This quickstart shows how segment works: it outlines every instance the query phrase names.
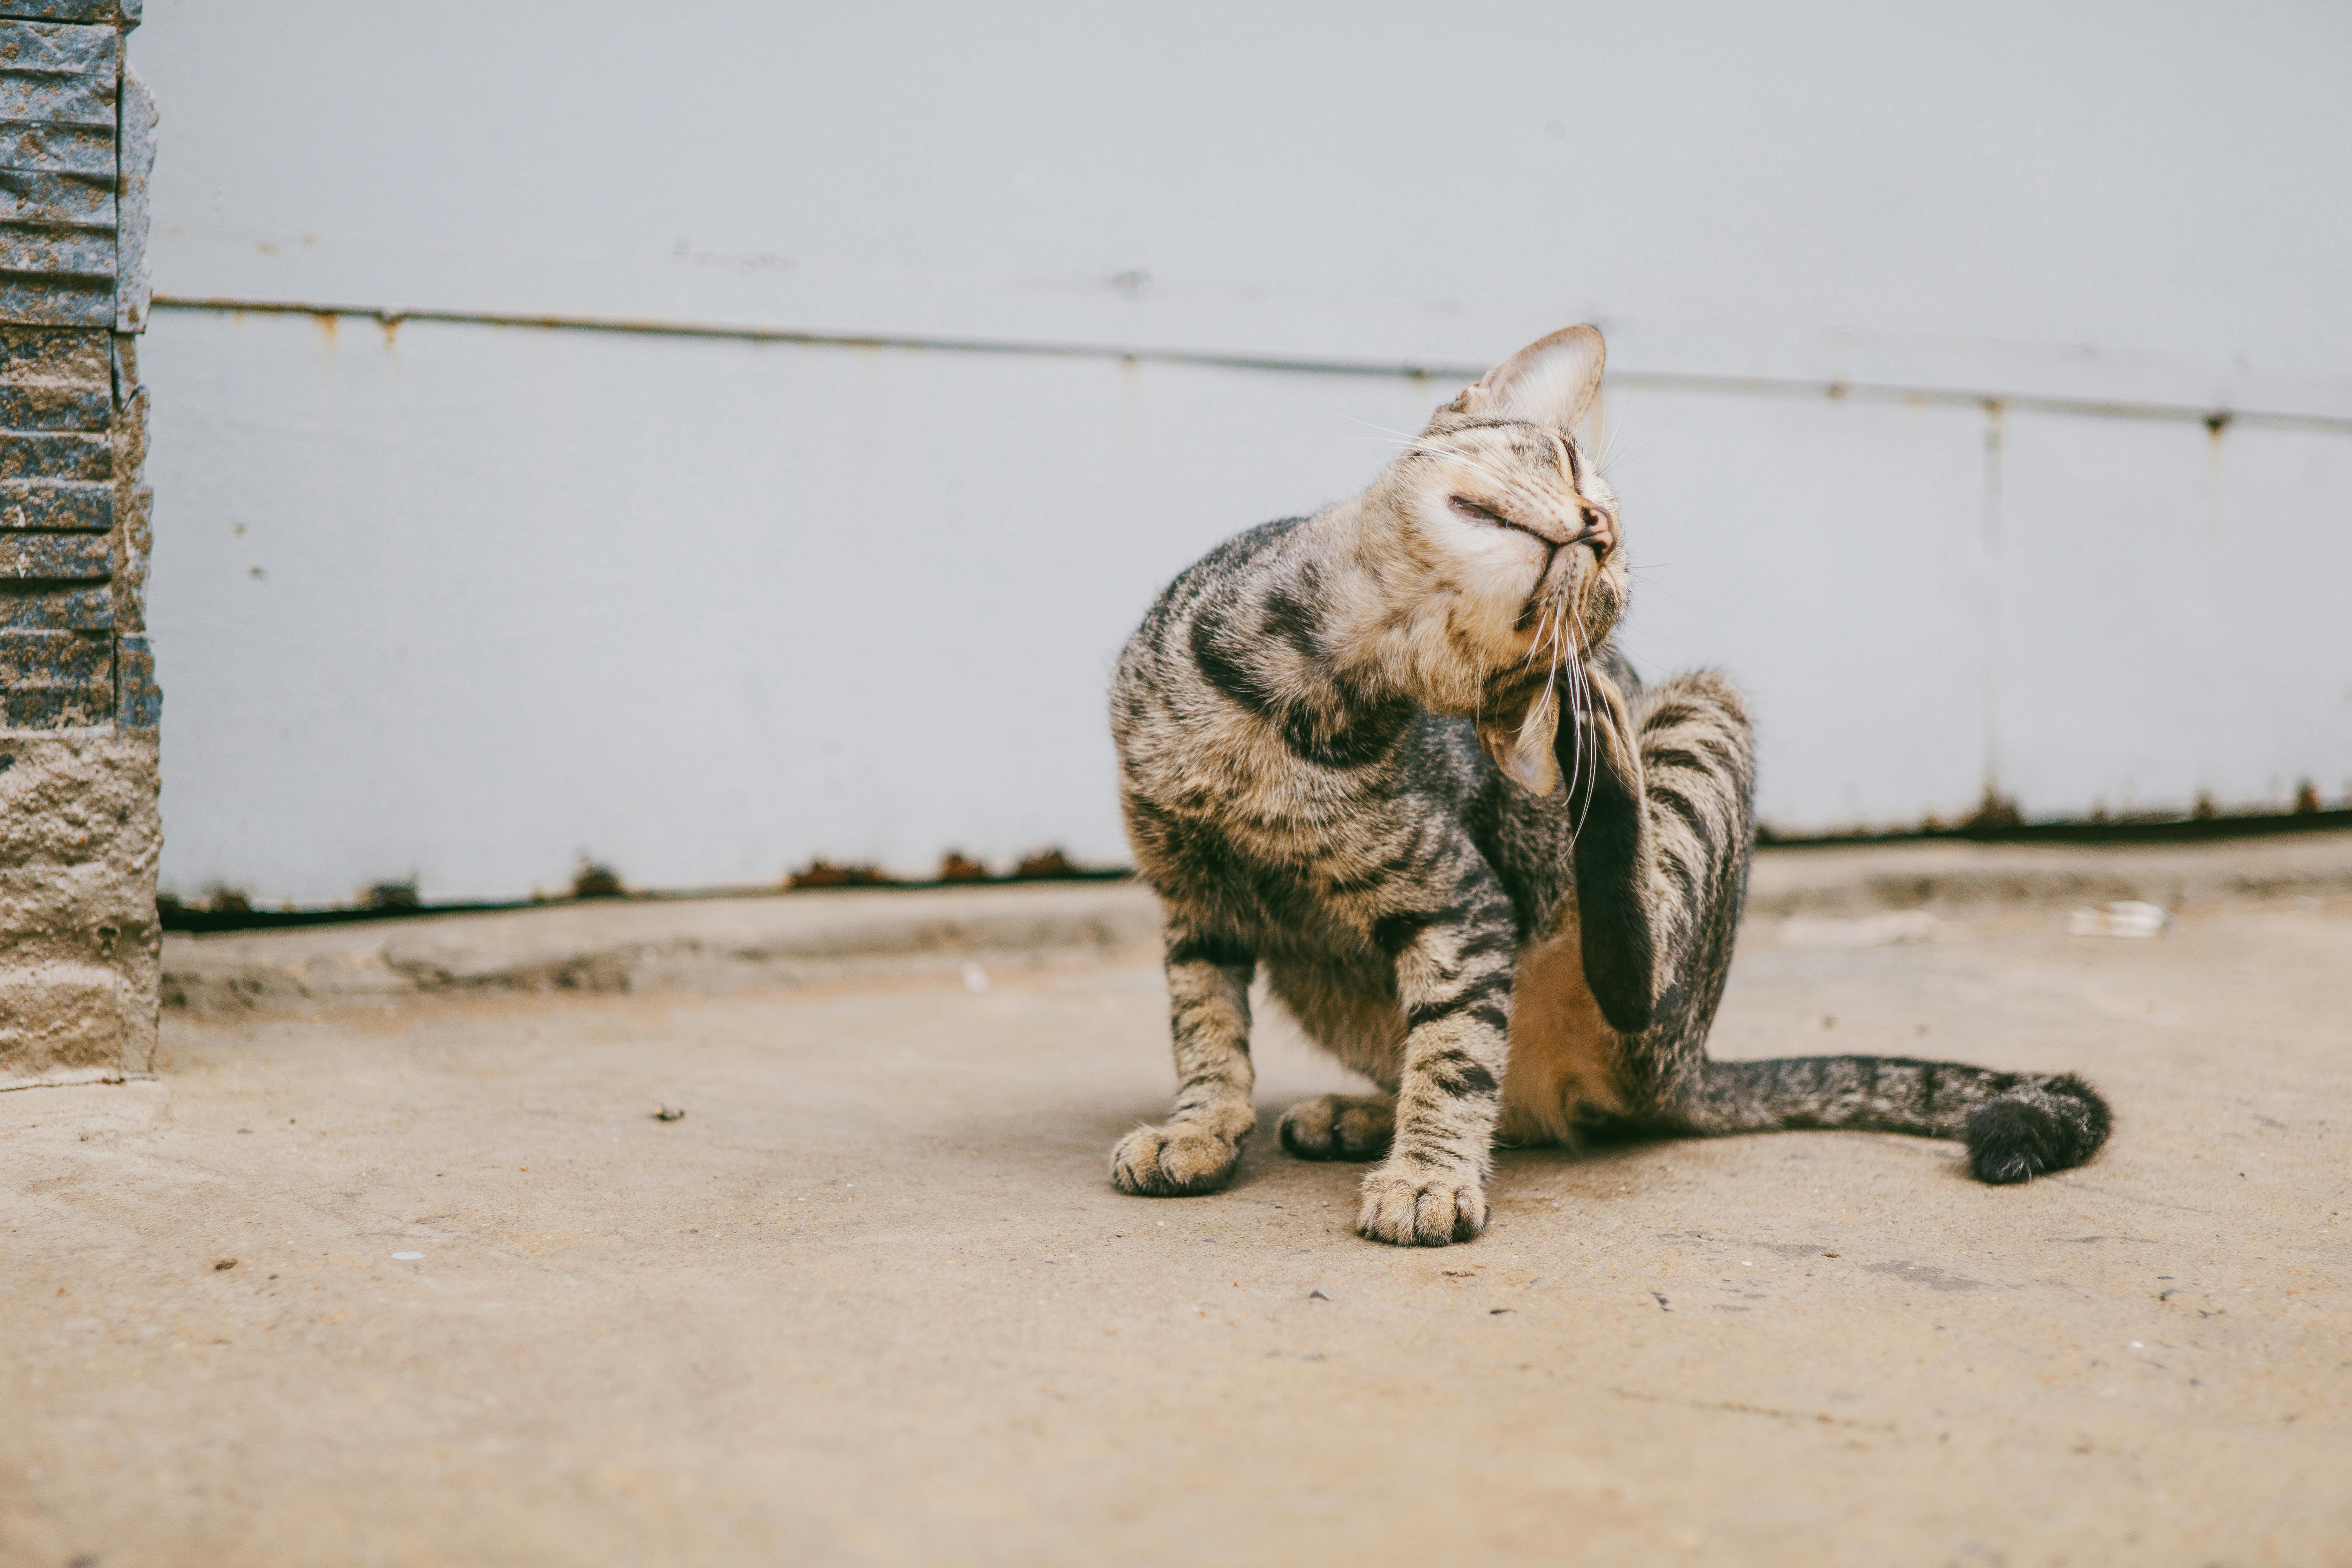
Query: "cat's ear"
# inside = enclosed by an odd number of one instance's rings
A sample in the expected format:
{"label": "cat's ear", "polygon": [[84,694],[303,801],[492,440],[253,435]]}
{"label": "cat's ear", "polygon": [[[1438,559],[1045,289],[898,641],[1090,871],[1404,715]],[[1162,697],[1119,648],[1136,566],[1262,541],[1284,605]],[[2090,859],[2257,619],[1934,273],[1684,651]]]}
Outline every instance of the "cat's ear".
{"label": "cat's ear", "polygon": [[1590,325],[1577,325],[1556,331],[1523,348],[1466,389],[1458,401],[1461,412],[1486,417],[1519,420],[1571,431],[1583,417],[1600,384],[1606,352],[1601,332]]}
{"label": "cat's ear", "polygon": [[1548,798],[1559,787],[1560,773],[1554,748],[1560,708],[1550,695],[1539,692],[1528,709],[1515,718],[1500,716],[1482,718],[1476,728],[1481,745],[1507,777],[1539,798]]}

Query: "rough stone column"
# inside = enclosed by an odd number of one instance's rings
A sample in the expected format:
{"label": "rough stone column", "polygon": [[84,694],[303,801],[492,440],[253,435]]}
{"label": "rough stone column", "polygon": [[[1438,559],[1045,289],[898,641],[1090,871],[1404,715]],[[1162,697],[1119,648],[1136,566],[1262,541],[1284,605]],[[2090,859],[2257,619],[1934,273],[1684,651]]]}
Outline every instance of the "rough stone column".
{"label": "rough stone column", "polygon": [[142,481],[148,395],[138,380],[136,347],[149,308],[144,250],[154,108],[124,64],[124,37],[138,22],[139,0],[0,0],[0,1088],[120,1078],[150,1070],[158,1018],[158,693],[143,617],[152,496]]}

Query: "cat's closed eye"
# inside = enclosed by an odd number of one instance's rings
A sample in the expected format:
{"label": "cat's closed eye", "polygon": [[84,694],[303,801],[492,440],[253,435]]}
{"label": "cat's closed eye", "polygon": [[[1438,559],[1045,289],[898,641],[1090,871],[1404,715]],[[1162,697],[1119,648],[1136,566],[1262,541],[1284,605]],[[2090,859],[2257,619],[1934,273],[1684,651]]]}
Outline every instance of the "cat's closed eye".
{"label": "cat's closed eye", "polygon": [[1464,496],[1455,495],[1449,498],[1449,508],[1457,515],[1468,521],[1506,527],[1511,526],[1509,520],[1495,510]]}

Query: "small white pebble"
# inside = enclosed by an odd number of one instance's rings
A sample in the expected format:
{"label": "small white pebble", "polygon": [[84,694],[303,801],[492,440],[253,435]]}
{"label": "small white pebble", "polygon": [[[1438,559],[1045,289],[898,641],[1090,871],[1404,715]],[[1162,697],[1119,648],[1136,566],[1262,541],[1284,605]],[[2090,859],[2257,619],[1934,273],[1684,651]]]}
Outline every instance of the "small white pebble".
{"label": "small white pebble", "polygon": [[391,1254],[394,1260],[407,1261],[421,1260],[425,1256],[422,1252],[411,1251],[403,1251]]}

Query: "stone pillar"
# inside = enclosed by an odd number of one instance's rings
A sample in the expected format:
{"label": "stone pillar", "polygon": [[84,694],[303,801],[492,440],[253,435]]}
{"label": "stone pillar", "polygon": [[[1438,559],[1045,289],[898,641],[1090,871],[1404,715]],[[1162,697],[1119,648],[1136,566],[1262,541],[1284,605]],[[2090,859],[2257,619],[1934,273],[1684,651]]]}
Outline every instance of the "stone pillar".
{"label": "stone pillar", "polygon": [[136,364],[150,299],[144,257],[154,107],[124,59],[124,39],[138,20],[140,0],[0,0],[0,1088],[123,1078],[150,1070],[157,1031],[159,931],[155,914],[159,695],[143,617],[152,494],[142,482],[148,400]]}

